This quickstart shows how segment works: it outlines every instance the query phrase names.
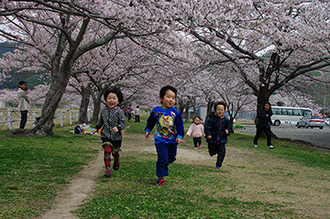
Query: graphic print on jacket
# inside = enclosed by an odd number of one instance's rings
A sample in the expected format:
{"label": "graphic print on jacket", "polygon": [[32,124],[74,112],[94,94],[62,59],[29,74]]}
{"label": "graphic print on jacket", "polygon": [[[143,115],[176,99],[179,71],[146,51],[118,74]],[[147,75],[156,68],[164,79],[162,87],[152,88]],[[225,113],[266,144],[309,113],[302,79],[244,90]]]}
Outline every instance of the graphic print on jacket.
{"label": "graphic print on jacket", "polygon": [[[169,115],[165,116],[164,113],[157,113],[156,117],[158,121],[157,131],[159,135],[161,138],[170,139],[174,137],[175,137],[176,133],[175,132],[175,127],[174,123],[175,117],[176,116],[174,112],[171,112],[171,115]],[[157,136],[157,133],[156,134]]]}

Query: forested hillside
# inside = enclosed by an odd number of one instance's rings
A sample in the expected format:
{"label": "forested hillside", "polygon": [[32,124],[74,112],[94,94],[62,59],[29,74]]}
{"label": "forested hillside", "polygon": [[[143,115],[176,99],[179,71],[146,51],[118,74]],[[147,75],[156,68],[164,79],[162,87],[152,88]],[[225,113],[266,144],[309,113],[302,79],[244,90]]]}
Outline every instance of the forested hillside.
{"label": "forested hillside", "polygon": [[[1,79],[0,82],[0,90],[3,89],[13,89],[18,87],[19,80],[20,81],[26,81],[28,85],[29,88],[32,88],[37,85],[42,84],[45,82],[49,82],[51,80],[47,79],[40,79],[40,75],[30,74],[32,73],[17,73],[11,72],[6,74],[8,77],[5,79]],[[14,50],[13,45],[10,44],[6,42],[2,43],[0,43],[0,58],[2,57],[4,53],[8,52],[12,52]],[[1,68],[0,71],[2,71]]]}

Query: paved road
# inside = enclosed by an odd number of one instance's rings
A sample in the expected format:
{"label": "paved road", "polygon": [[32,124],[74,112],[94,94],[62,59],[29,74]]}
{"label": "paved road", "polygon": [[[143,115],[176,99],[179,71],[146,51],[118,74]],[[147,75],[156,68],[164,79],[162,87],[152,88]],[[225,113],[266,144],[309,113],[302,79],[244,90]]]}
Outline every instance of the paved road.
{"label": "paved road", "polygon": [[[274,134],[275,134],[280,138],[288,138],[292,140],[300,140],[304,141],[309,142],[315,146],[326,148],[330,148],[330,127],[328,126],[327,126],[322,129],[316,128],[311,129],[311,128],[305,129],[307,128],[299,128],[299,129],[295,126],[284,125],[280,126],[272,126],[271,128]],[[245,125],[243,126],[247,129],[236,129],[235,131],[249,134],[254,135],[255,135],[256,131],[255,125]]]}

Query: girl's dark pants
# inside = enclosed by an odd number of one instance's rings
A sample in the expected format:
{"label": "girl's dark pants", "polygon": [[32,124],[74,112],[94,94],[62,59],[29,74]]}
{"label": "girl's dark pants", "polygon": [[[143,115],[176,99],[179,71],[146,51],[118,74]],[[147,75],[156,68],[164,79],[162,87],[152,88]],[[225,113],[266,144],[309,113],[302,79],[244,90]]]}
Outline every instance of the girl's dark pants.
{"label": "girl's dark pants", "polygon": [[21,111],[21,115],[20,128],[23,129],[24,129],[25,126],[27,121],[27,116],[28,112],[26,111]]}
{"label": "girl's dark pants", "polygon": [[257,128],[256,134],[254,138],[254,144],[257,145],[258,140],[262,132],[262,131],[266,134],[267,138],[267,145],[270,146],[271,144],[271,136],[270,129],[264,128]]}
{"label": "girl's dark pants", "polygon": [[201,145],[202,141],[201,143],[201,137],[196,138],[194,137],[193,139],[194,143],[194,147],[196,147],[200,145]]}
{"label": "girl's dark pants", "polygon": [[155,145],[157,146],[156,147],[158,158],[156,165],[156,173],[158,177],[168,176],[168,167],[169,163],[173,163],[176,159],[177,148],[177,144],[176,143],[174,144],[159,143]]}
{"label": "girl's dark pants", "polygon": [[212,156],[216,154],[218,155],[217,158],[216,166],[217,166],[221,167],[225,157],[226,151],[225,144],[216,144],[208,143],[208,147],[210,156]]}

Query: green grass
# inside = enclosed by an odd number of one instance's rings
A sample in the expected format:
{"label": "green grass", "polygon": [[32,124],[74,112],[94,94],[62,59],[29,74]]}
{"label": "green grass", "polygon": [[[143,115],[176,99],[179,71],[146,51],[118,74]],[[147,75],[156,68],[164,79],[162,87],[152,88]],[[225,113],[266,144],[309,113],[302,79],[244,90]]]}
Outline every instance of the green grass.
{"label": "green grass", "polygon": [[257,201],[246,202],[237,200],[235,197],[227,198],[217,195],[228,183],[226,176],[219,181],[219,172],[214,170],[178,164],[175,163],[170,166],[171,172],[165,186],[160,188],[155,186],[155,156],[147,155],[141,159],[136,156],[132,156],[123,158],[120,173],[114,173],[111,179],[100,182],[95,197],[90,200],[81,210],[79,215],[83,218],[187,218],[253,218],[257,217],[264,218],[273,218],[273,213],[275,217],[290,216],[294,216],[293,211],[283,209],[283,206],[264,203]]}
{"label": "green grass", "polygon": [[[272,150],[267,149],[266,144],[266,139],[262,138],[259,141],[258,148],[255,148],[255,150],[260,151],[267,151],[272,154],[276,155],[281,158],[287,159],[295,162],[299,162],[302,165],[310,167],[315,167],[320,168],[326,170],[330,170],[330,159],[329,150],[324,153],[320,153],[320,149],[311,147],[306,144],[293,142],[285,140],[279,140],[273,139],[272,142],[276,149]],[[241,134],[232,134],[229,139],[227,146],[232,146],[246,148],[252,147],[253,141],[254,136],[252,136]]]}
{"label": "green grass", "polygon": [[[133,156],[126,157],[124,155],[121,159],[122,166],[120,172],[115,172],[110,180],[106,180],[100,181],[95,195],[79,212],[80,217],[85,218],[195,218],[291,218],[302,217],[293,209],[289,208],[285,205],[281,205],[258,201],[241,201],[234,197],[225,197],[222,192],[225,188],[228,190],[234,190],[238,189],[237,185],[225,171],[219,172],[213,169],[174,163],[170,165],[170,175],[166,179],[166,186],[159,188],[155,186],[156,175],[155,170],[156,155],[141,153],[135,153]],[[281,141],[273,141],[276,146],[276,150],[266,150],[266,140],[261,138],[260,141],[260,147],[256,149],[257,152],[273,154],[276,156],[298,162],[302,165],[309,166],[312,162],[315,167],[319,167],[325,169],[329,169],[330,165],[326,159],[330,160],[329,154],[320,153],[315,149],[303,147],[291,142]],[[253,136],[249,136],[241,134],[233,134],[229,137],[227,147],[235,147],[256,151],[252,146]],[[126,134],[144,134],[145,122],[130,124],[130,128],[126,130]],[[185,137],[185,143],[179,145],[183,148],[193,148],[193,142],[191,137]],[[187,131],[191,123],[185,125],[185,132]],[[276,191],[270,191],[271,195],[276,195]],[[243,165],[236,168],[244,169]],[[202,144],[206,145],[204,139]]]}
{"label": "green grass", "polygon": [[[0,145],[0,195],[1,193],[0,202],[0,218],[29,218],[37,216],[44,210],[45,206],[49,206],[59,190],[68,183],[71,177],[81,170],[83,165],[88,164],[95,156],[97,152],[96,146],[100,146],[95,141],[99,139],[94,136],[87,136],[70,134],[71,128],[63,128],[59,129],[55,129],[56,134],[50,137],[12,138],[2,139]],[[1,138],[10,132],[1,132]]]}
{"label": "green grass", "polygon": [[[166,177],[166,186],[159,188],[155,186],[156,176],[155,172],[156,154],[141,152],[126,154],[124,149],[119,172],[114,170],[111,179],[98,178],[97,187],[93,193],[93,197],[78,210],[80,218],[297,218],[302,216],[285,204],[274,204],[264,201],[242,201],[237,197],[223,192],[227,191],[244,190],[238,186],[238,182],[233,180],[229,171],[217,171],[211,168],[174,163],[170,165],[170,176]],[[73,130],[74,126],[54,129],[55,134],[50,137],[8,138],[0,140],[0,218],[33,218],[38,217],[49,208],[57,193],[69,182],[72,177],[94,158],[99,150],[101,141],[98,137],[87,135],[75,135],[68,133]],[[330,167],[330,157],[329,152],[311,148],[305,145],[287,141],[274,140],[275,150],[266,150],[266,140],[261,138],[257,148],[252,148],[253,136],[234,133],[229,137],[227,147],[237,148],[264,154],[265,158],[274,156],[297,163],[302,167],[310,167],[314,171],[323,170],[324,180],[328,179]],[[130,122],[125,134],[143,135],[147,117],[143,117],[141,123]],[[186,149],[193,148],[192,137],[185,137],[186,142],[178,146]],[[233,165],[229,168],[250,171],[239,165]],[[9,131],[0,132],[0,138],[10,135]],[[281,191],[271,190],[270,194],[275,196]],[[187,131],[191,123],[185,125],[185,131]],[[287,172],[288,177],[296,173]],[[203,151],[206,144],[203,139]],[[329,187],[323,190],[330,192]],[[101,171],[104,164],[100,164]]]}

